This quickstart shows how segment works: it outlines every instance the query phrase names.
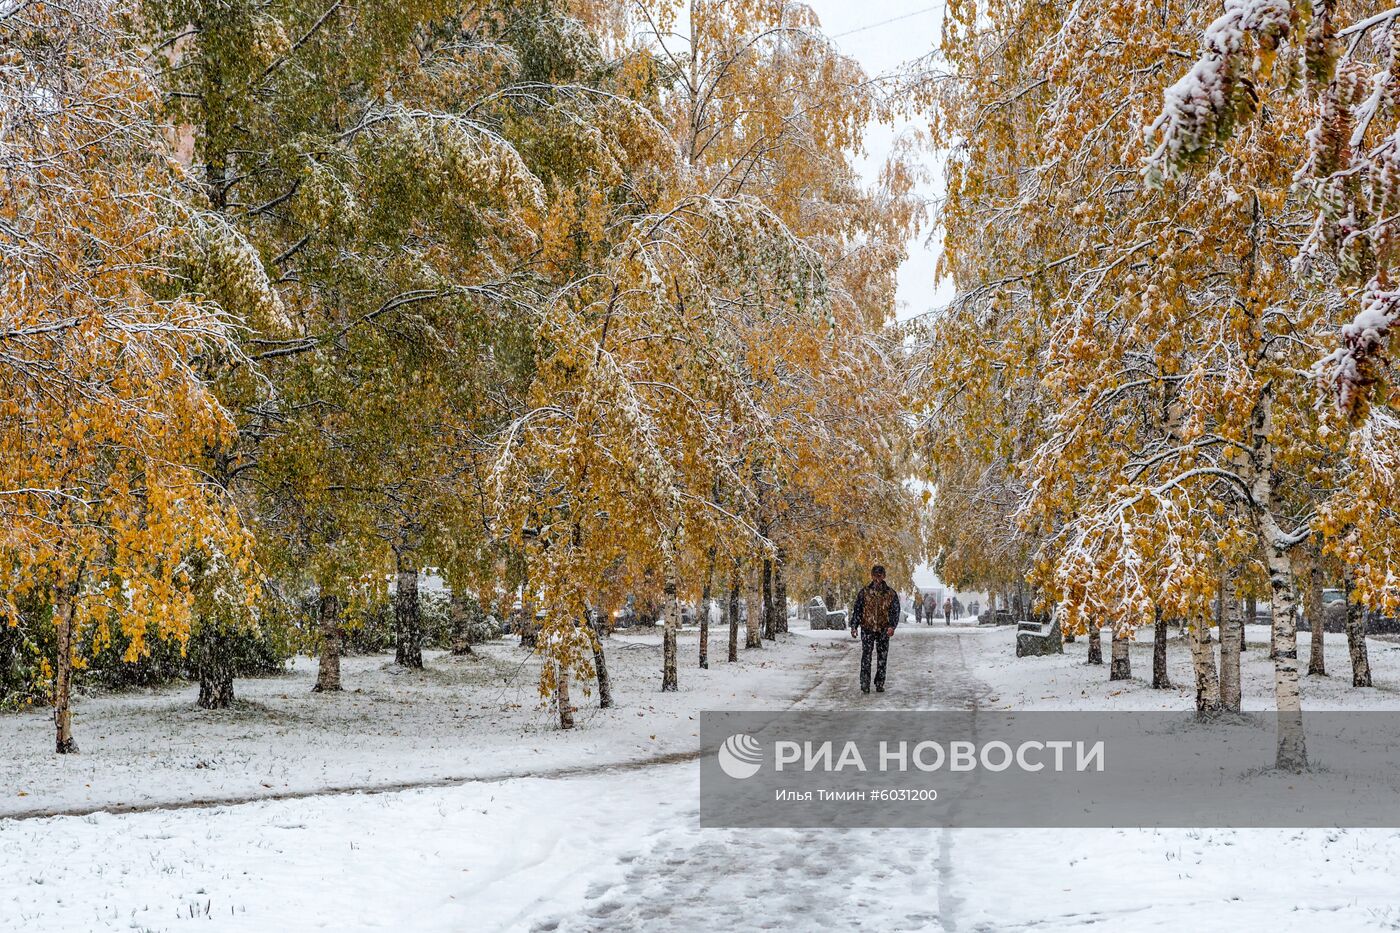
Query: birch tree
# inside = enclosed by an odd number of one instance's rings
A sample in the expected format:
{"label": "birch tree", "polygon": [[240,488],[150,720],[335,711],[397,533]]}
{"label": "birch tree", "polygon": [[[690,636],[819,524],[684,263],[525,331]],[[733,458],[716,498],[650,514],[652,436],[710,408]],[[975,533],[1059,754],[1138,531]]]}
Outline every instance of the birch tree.
{"label": "birch tree", "polygon": [[[1208,3],[1153,10],[1106,2],[1061,9],[1037,4],[993,3],[978,15],[960,10],[945,23],[944,51],[964,79],[939,88],[945,106],[938,130],[956,144],[944,216],[950,269],[964,293],[983,296],[982,309],[1004,307],[994,326],[1025,332],[1046,417],[1033,455],[1015,464],[1027,488],[1017,513],[1041,539],[1033,576],[1075,632],[1103,619],[1122,635],[1161,612],[1193,623],[1199,704],[1215,704],[1214,660],[1204,636],[1220,575],[1249,566],[1262,549],[1270,580],[1277,644],[1275,702],[1283,715],[1277,759],[1284,769],[1305,767],[1296,653],[1295,552],[1316,537],[1344,444],[1335,408],[1313,406],[1311,364],[1324,354],[1340,308],[1326,291],[1305,287],[1294,274],[1298,227],[1310,211],[1290,172],[1303,159],[1310,120],[1281,87],[1267,127],[1222,117],[1235,131],[1201,136],[1220,144],[1156,170],[1163,153],[1173,152],[1174,122],[1157,118],[1180,90],[1163,86],[1178,52],[1214,16]],[[1248,74],[1269,74],[1279,33],[1242,52],[1233,38],[1222,39],[1233,62],[1223,99],[1239,102],[1259,89]],[[1253,25],[1269,4],[1227,4],[1227,16]],[[973,331],[966,330],[965,358],[984,349]],[[1225,73],[1211,65],[1192,72],[1193,82]],[[1208,30],[1207,47],[1225,34],[1219,22]],[[1142,147],[1142,127],[1150,127],[1150,148]]]}
{"label": "birch tree", "polygon": [[[415,583],[421,566],[482,544],[479,474],[461,468],[507,401],[490,393],[513,361],[512,291],[523,255],[535,247],[542,189],[504,127],[519,111],[514,94],[523,65],[508,33],[526,10],[445,2],[311,4],[297,1],[213,10],[198,0],[151,2],[147,21],[166,57],[170,111],[187,126],[189,155],[204,177],[206,197],[225,222],[258,244],[257,263],[277,286],[282,314],[251,321],[243,344],[255,367],[219,371],[220,390],[240,414],[242,446],[217,466],[255,503],[267,489],[281,497],[265,506],[281,510],[302,482],[316,509],[294,508],[319,531],[337,524],[343,552],[374,563],[319,581],[341,604],[360,575],[396,577],[397,659],[410,668],[422,666]],[[221,277],[208,276],[213,293],[226,286]],[[269,522],[294,536],[303,531]]]}
{"label": "birch tree", "polygon": [[[136,42],[121,26],[133,10],[119,5],[17,3],[0,11],[0,171],[7,196],[0,203],[0,444],[0,514],[5,622],[17,625],[20,599],[49,604],[58,647],[52,662],[57,752],[76,752],[70,705],[71,685],[84,637],[103,644],[117,628],[128,638],[127,660],[141,657],[152,638],[188,639],[200,576],[218,576],[217,611],[248,616],[257,588],[249,538],[226,492],[199,467],[206,450],[226,450],[234,440],[233,420],[200,376],[199,358],[236,358],[237,307],[221,307],[185,290],[178,274],[187,256],[204,251],[237,257],[241,242],[202,237],[209,228],[182,193],[187,186],[158,117],[158,99]],[[248,290],[262,286],[252,275]]]}

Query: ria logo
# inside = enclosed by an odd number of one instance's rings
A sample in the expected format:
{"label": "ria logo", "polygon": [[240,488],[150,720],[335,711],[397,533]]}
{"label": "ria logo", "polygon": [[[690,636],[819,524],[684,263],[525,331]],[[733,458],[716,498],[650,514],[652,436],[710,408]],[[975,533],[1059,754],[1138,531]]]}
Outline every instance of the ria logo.
{"label": "ria logo", "polygon": [[718,763],[725,774],[731,778],[743,780],[751,777],[759,771],[762,765],[762,749],[760,743],[749,734],[739,733],[731,736],[722,744],[717,753]]}

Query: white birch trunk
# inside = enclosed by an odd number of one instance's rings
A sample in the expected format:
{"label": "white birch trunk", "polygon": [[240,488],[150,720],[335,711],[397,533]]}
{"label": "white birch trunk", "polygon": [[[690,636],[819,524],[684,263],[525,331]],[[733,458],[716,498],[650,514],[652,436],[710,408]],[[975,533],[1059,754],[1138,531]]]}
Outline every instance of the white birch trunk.
{"label": "white birch trunk", "polygon": [[1231,578],[1228,574],[1222,576],[1221,595],[1223,606],[1220,643],[1220,700],[1222,709],[1231,712],[1241,712],[1242,696],[1240,656],[1243,642],[1243,623],[1240,604]]}
{"label": "white birch trunk", "polygon": [[1346,630],[1354,687],[1372,687],[1372,678],[1365,635],[1365,618],[1361,607],[1352,601],[1353,579],[1351,568],[1343,566],[1343,583],[1346,602]]}
{"label": "white birch trunk", "polygon": [[1272,415],[1272,386],[1265,386],[1257,405],[1253,427],[1254,453],[1250,498],[1257,530],[1269,575],[1272,620],[1271,637],[1277,716],[1276,768],[1297,772],[1307,768],[1306,742],[1303,729],[1297,653],[1297,625],[1293,562],[1289,550],[1292,544],[1279,526],[1275,513],[1275,479],[1273,467]]}
{"label": "white birch trunk", "polygon": [[1167,637],[1168,621],[1163,615],[1161,609],[1155,607],[1153,653],[1153,671],[1152,688],[1157,689],[1172,689],[1167,667]]}
{"label": "white birch trunk", "polygon": [[1307,767],[1306,745],[1302,725],[1297,648],[1297,623],[1293,584],[1292,561],[1285,549],[1275,546],[1269,548],[1268,568],[1271,591],[1272,625],[1275,646],[1275,696],[1279,719],[1277,743],[1276,766],[1281,770],[1301,771]]}
{"label": "white birch trunk", "polygon": [[1325,632],[1322,590],[1322,569],[1320,557],[1315,548],[1309,548],[1304,568],[1302,593],[1305,616],[1309,619],[1310,639],[1310,650],[1308,676],[1325,676]]}
{"label": "white birch trunk", "polygon": [[1087,663],[1093,665],[1102,665],[1101,630],[1100,625],[1095,621],[1089,623],[1088,630],[1089,642],[1087,656]]}
{"label": "white birch trunk", "polygon": [[1196,693],[1196,708],[1198,713],[1211,713],[1219,711],[1221,704],[1220,691],[1213,646],[1210,636],[1209,618],[1203,614],[1197,616],[1192,624],[1190,637]]}
{"label": "white birch trunk", "polygon": [[751,589],[747,605],[745,649],[762,648],[761,627],[764,611],[758,585]]}
{"label": "white birch trunk", "polygon": [[1131,659],[1129,649],[1129,639],[1127,633],[1115,626],[1113,630],[1111,644],[1110,681],[1126,680],[1131,678]]}

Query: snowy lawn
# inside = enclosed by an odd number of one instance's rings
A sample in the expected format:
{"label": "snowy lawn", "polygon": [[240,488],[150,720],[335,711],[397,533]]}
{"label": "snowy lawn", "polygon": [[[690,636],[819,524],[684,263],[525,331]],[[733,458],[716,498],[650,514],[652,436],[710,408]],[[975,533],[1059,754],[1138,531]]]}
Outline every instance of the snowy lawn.
{"label": "snowy lawn", "polygon": [[0,929],[10,931],[129,930],[286,931],[410,930],[415,931],[658,931],[858,929],[887,930],[1216,930],[1327,929],[1331,932],[1400,927],[1394,867],[1400,859],[1400,833],[1376,830],[703,830],[698,827],[694,762],[560,780],[525,779],[379,794],[271,801],[201,810],[0,822],[0,860],[9,867],[0,892]]}
{"label": "snowy lawn", "polygon": [[288,675],[237,681],[238,708],[211,712],[195,707],[196,685],[80,698],[75,708],[75,732],[82,754],[54,756],[51,717],[45,708],[0,717],[0,817],[38,811],[77,810],[308,793],[327,788],[380,787],[445,780],[500,777],[648,759],[697,750],[698,710],[706,708],[783,708],[794,702],[813,679],[813,670],[839,641],[830,632],[798,633],[727,663],[722,632],[713,632],[711,669],[697,669],[698,633],[682,632],[680,691],[660,693],[660,632],[614,635],[605,645],[616,707],[605,711],[576,683],[572,700],[581,708],[573,732],[558,732],[553,713],[541,705],[537,692],[538,658],[509,638],[476,647],[480,658],[455,658],[440,652],[425,653],[426,671],[406,671],[382,655],[344,659],[342,694],[314,694],[315,661],[299,657]]}
{"label": "snowy lawn", "polygon": [[[1168,666],[1172,689],[1152,690],[1152,630],[1141,629],[1131,647],[1132,680],[1108,682],[1109,639],[1106,632],[1102,640],[1104,666],[1086,665],[1088,642],[1083,636],[1065,646],[1064,655],[1017,659],[1014,655],[1014,629],[1004,626],[969,629],[965,635],[988,640],[987,649],[968,655],[970,673],[993,689],[983,700],[984,708],[1026,710],[1188,710],[1194,707],[1194,679],[1189,648],[1173,628],[1168,643]],[[1304,710],[1400,710],[1400,644],[1383,638],[1367,639],[1374,688],[1353,689],[1345,634],[1325,633],[1326,677],[1306,676],[1310,634],[1301,631],[1297,636]],[[1269,627],[1249,625],[1240,669],[1245,711],[1274,710],[1273,662],[1268,659]]]}
{"label": "snowy lawn", "polygon": [[[236,712],[211,740],[198,735],[217,716],[189,712],[190,692],[95,698],[84,703],[85,753],[62,767],[123,768],[114,790],[175,795],[244,788],[239,761],[283,769],[287,787],[368,775],[390,783],[408,774],[522,772],[590,766],[570,772],[370,794],[330,795],[205,808],[0,821],[0,930],[420,931],[777,930],[1155,930],[1400,929],[1400,832],[1374,829],[1256,830],[701,830],[696,762],[645,764],[669,750],[694,753],[695,711],[712,706],[771,708],[789,703],[837,708],[976,695],[982,708],[1118,709],[1190,708],[1188,651],[1180,640],[1169,645],[1175,691],[1152,691],[1140,678],[1150,673],[1150,643],[1134,646],[1134,681],[1109,685],[1106,668],[1084,666],[1082,640],[1063,657],[1014,659],[1009,629],[956,628],[899,636],[896,693],[863,699],[853,692],[854,656],[840,633],[799,633],[732,666],[717,661],[709,673],[682,666],[682,693],[668,697],[655,692],[659,655],[653,635],[612,643],[620,710],[583,716],[575,734],[558,733],[536,705],[529,669],[510,674],[522,653],[501,642],[470,673],[438,656],[425,675],[390,674],[378,658],[347,664],[346,686],[359,687],[363,718],[327,715],[309,689],[310,672],[242,685],[258,706]],[[1331,678],[1305,678],[1307,708],[1389,706],[1400,670],[1395,647],[1378,639],[1370,643],[1377,690],[1352,691],[1343,654],[1329,652]],[[224,764],[189,775],[156,747],[143,757],[128,730],[153,742],[207,745]],[[1265,631],[1251,629],[1246,705],[1264,709],[1267,690]],[[52,758],[7,732],[2,741],[25,757],[10,773],[47,768]],[[48,738],[41,717],[9,717],[32,742]],[[331,701],[356,706],[354,693]]]}

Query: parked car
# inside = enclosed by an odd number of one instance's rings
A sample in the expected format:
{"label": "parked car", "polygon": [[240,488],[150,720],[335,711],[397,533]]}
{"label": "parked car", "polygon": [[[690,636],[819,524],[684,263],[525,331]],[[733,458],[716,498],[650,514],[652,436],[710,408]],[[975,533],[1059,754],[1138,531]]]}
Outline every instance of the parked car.
{"label": "parked car", "polygon": [[[1346,606],[1344,593],[1339,589],[1327,588],[1322,591],[1322,613],[1325,632],[1343,633],[1345,629]],[[1312,620],[1306,616],[1302,602],[1298,606],[1298,631],[1312,632]]]}
{"label": "parked car", "polygon": [[[1347,609],[1346,597],[1343,590],[1336,588],[1323,589],[1323,607],[1324,633],[1344,633]],[[1362,609],[1366,634],[1400,634],[1400,619],[1386,616],[1374,611]],[[1311,631],[1310,621],[1300,613],[1299,631]]]}
{"label": "parked car", "polygon": [[1383,616],[1378,613],[1367,611],[1366,632],[1370,634],[1400,634],[1400,618]]}

